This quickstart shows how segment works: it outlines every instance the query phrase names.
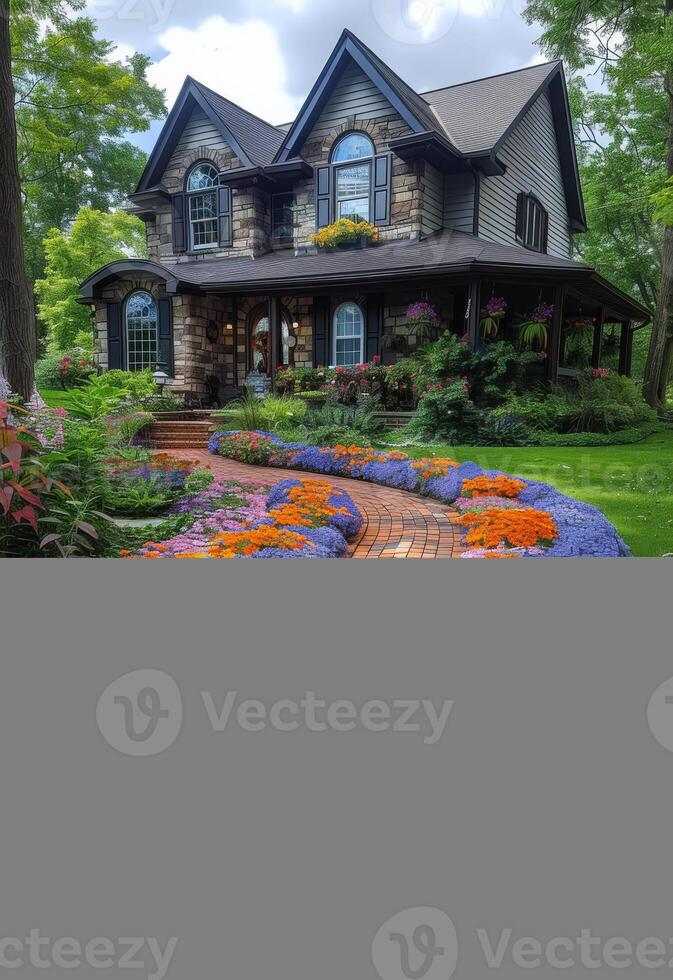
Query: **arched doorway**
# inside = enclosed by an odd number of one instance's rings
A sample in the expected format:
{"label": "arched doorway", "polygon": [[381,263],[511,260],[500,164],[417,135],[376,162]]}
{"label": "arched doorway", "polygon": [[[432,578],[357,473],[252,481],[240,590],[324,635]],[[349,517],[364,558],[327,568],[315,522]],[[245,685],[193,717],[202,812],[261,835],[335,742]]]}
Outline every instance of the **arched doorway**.
{"label": "arched doorway", "polygon": [[[252,311],[249,318],[248,337],[248,370],[263,374],[270,374],[271,361],[270,354],[270,330],[268,304],[263,302]],[[286,309],[281,308],[281,332],[279,358],[279,365],[294,365],[294,333],[289,315]]]}

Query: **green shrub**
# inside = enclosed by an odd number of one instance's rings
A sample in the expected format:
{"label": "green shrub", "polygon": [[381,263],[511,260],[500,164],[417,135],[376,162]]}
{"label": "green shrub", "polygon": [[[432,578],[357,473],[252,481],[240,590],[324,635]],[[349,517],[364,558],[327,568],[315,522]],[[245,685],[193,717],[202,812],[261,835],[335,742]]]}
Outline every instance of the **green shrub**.
{"label": "green shrub", "polygon": [[108,383],[104,374],[102,377],[91,377],[84,386],[71,392],[70,403],[72,415],[84,421],[93,422],[113,415],[127,397],[127,392]]}
{"label": "green shrub", "polygon": [[439,384],[427,392],[422,396],[414,417],[409,427],[411,433],[429,440],[440,440],[449,444],[457,445],[471,442],[476,435],[485,415],[474,404],[470,398],[469,387],[462,379],[443,385]]}
{"label": "green shrub", "polygon": [[105,372],[105,379],[108,385],[128,393],[134,401],[155,396],[157,392],[157,387],[150,369],[137,372],[124,371],[119,369],[113,369]]}
{"label": "green shrub", "polygon": [[644,401],[639,390],[631,379],[615,374],[594,378],[589,372],[579,377],[576,401],[572,398],[567,420],[566,431],[577,432],[609,433],[635,427],[656,421],[656,414]]}
{"label": "green shrub", "polygon": [[404,358],[395,364],[383,369],[383,403],[386,410],[400,410],[414,408],[417,402],[416,390],[420,363],[413,358]]}
{"label": "green shrub", "polygon": [[475,437],[474,445],[482,446],[507,447],[528,446],[534,442],[534,436],[530,429],[516,416],[504,414],[497,415],[493,412],[486,412]]}
{"label": "green shrub", "polygon": [[551,391],[529,391],[521,393],[513,393],[509,396],[504,404],[496,408],[493,413],[496,417],[515,416],[521,421],[532,429],[545,432],[554,432],[563,431],[566,424],[569,408],[567,396]]}

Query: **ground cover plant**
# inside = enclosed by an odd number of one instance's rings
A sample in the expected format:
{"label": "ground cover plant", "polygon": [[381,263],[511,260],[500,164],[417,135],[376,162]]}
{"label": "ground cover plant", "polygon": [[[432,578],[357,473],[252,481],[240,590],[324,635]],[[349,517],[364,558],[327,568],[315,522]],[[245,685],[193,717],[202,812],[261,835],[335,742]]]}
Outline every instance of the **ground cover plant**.
{"label": "ground cover plant", "polygon": [[453,505],[458,501],[489,500],[488,506],[466,507],[457,522],[465,528],[465,557],[625,557],[631,554],[616,530],[598,509],[562,494],[549,484],[510,477],[498,471],[487,471],[473,462],[461,462],[449,457],[411,459],[403,452],[389,452],[358,446],[317,447],[301,443],[286,443],[269,433],[224,432],[214,434],[209,445],[210,452],[248,463],[251,451],[258,465],[269,465],[346,476],[420,493]]}

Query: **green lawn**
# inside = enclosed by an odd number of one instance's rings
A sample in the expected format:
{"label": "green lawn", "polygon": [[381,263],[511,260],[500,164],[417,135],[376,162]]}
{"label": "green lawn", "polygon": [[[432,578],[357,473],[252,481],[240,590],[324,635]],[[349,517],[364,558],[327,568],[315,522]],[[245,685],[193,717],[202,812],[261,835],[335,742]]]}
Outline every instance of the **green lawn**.
{"label": "green lawn", "polygon": [[484,467],[550,483],[565,493],[599,507],[615,525],[637,556],[656,557],[673,552],[673,431],[652,436],[636,445],[593,448],[549,448],[533,447],[504,449],[444,446],[434,446],[430,449],[404,448],[412,456],[448,456],[461,461],[472,460]]}

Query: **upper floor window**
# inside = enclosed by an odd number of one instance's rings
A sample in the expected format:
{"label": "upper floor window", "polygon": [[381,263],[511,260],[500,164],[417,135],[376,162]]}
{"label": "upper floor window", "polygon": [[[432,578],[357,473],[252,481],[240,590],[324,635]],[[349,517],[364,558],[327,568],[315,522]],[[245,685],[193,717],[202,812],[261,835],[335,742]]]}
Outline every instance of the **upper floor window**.
{"label": "upper floor window", "polygon": [[336,219],[347,218],[353,220],[370,221],[370,203],[371,199],[373,166],[375,151],[372,141],[363,133],[350,133],[340,139],[333,148],[331,159],[334,169],[335,205]]}
{"label": "upper floor window", "polygon": [[186,188],[189,229],[189,245],[192,250],[196,250],[211,247],[219,243],[218,220],[218,174],[214,166],[208,163],[202,163],[194,167],[188,176]]}
{"label": "upper floor window", "polygon": [[156,367],[158,358],[158,322],[157,305],[151,294],[145,291],[138,291],[131,294],[126,301],[125,316],[126,350],[127,370],[134,372]]}
{"label": "upper floor window", "polygon": [[342,303],[335,312],[333,333],[334,339],[333,360],[334,366],[353,367],[364,362],[364,317],[361,308],[354,303]]}
{"label": "upper floor window", "polygon": [[284,245],[293,243],[294,237],[294,196],[292,192],[274,194],[272,198],[272,239],[275,244]]}
{"label": "upper floor window", "polygon": [[534,195],[522,193],[518,195],[517,214],[517,240],[528,249],[538,252],[547,253],[549,216],[547,212],[541,203]]}

